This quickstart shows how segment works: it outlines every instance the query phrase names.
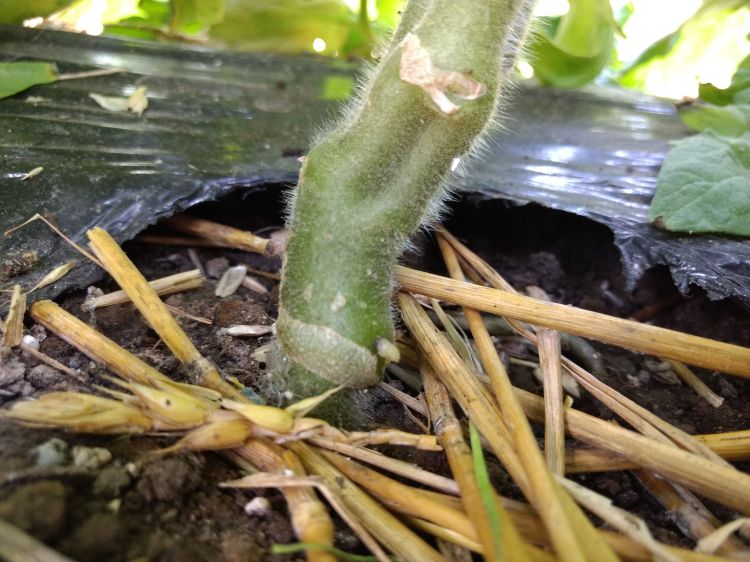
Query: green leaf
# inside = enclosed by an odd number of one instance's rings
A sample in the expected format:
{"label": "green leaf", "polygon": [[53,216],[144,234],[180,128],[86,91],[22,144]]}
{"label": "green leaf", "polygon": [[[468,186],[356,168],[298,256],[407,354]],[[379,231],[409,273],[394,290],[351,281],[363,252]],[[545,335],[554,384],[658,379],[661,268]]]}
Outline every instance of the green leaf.
{"label": "green leaf", "polygon": [[702,100],[718,105],[723,106],[732,102],[738,94],[750,89],[750,55],[741,61],[732,79],[730,86],[725,89],[718,88],[712,84],[700,84],[699,89],[699,95]]}
{"label": "green leaf", "polygon": [[139,6],[139,0],[76,0],[72,2],[61,2],[66,6],[46,16],[46,23],[57,29],[74,32],[83,32],[93,34],[101,33],[105,25],[119,22],[124,19],[142,15]]}
{"label": "green leaf", "polygon": [[645,65],[654,61],[665,57],[670,53],[681,38],[681,33],[679,29],[674,32],[668,34],[653,43],[643,51],[624,73],[620,80],[623,85],[628,85],[629,76],[632,70]]}
{"label": "green leaf", "polygon": [[[616,81],[621,85],[658,95],[678,97],[695,90],[696,77],[719,66],[735,65],[750,52],[750,44],[746,38],[748,13],[747,0],[705,0],[696,13],[675,31],[655,42],[631,65],[622,72]],[[702,99],[723,105],[732,100],[712,85],[704,85],[698,88]]]}
{"label": "green leaf", "polygon": [[346,42],[352,27],[359,25],[357,14],[338,0],[255,0],[251,2],[236,0],[228,0],[226,8],[226,16],[221,22],[211,28],[210,36],[225,43],[232,48],[246,50],[259,50],[290,54],[315,51],[313,45],[316,39],[320,39],[325,43],[316,42],[322,47],[321,54],[335,55],[341,50]]}
{"label": "green leaf", "polygon": [[55,65],[50,63],[32,62],[12,62],[8,63],[0,63],[0,99],[8,97],[25,90],[36,85],[52,83],[58,80],[58,74]]}
{"label": "green leaf", "polygon": [[741,236],[750,236],[750,132],[738,137],[722,137],[708,130],[697,135],[677,141],[665,160],[658,178],[656,193],[649,212],[649,220],[658,226],[668,230],[695,233],[722,233]]}
{"label": "green leaf", "polygon": [[699,98],[705,101],[716,105],[723,106],[731,103],[734,93],[730,88],[724,89],[719,88],[710,83],[701,83],[699,86]]}
{"label": "green leaf", "polygon": [[138,6],[140,13],[105,26],[105,35],[132,38],[152,41],[170,39],[177,39],[180,35],[166,33],[172,20],[172,9],[169,0],[140,0]]}
{"label": "green leaf", "polygon": [[733,96],[733,103],[740,105],[746,105],[750,104],[750,87],[737,92]]}
{"label": "green leaf", "polygon": [[630,1],[623,5],[622,5],[615,16],[615,20],[619,29],[622,30],[629,20],[633,15],[635,11],[635,8],[632,1]]}
{"label": "green leaf", "polygon": [[537,41],[531,45],[531,58],[535,73],[542,83],[560,87],[574,88],[585,84],[595,79],[608,62],[614,46],[614,38],[617,27],[609,0],[571,0],[569,12],[559,18],[545,18],[540,22],[541,28]]}
{"label": "green leaf", "polygon": [[729,136],[740,136],[750,130],[750,105],[730,105],[722,107],[714,105],[697,104],[688,106],[680,111],[680,115],[684,123],[690,128],[696,131],[701,131],[709,129],[720,135]]}
{"label": "green leaf", "polygon": [[325,77],[323,84],[323,90],[321,94],[321,99],[337,101],[344,101],[348,99],[352,93],[354,88],[354,80],[351,76],[341,75],[330,75]]}
{"label": "green leaf", "polygon": [[26,19],[30,19],[36,17],[44,17],[60,9],[71,2],[71,0],[0,0],[0,23],[5,24],[20,24]]}
{"label": "green leaf", "polygon": [[376,0],[376,6],[378,14],[378,22],[383,25],[388,27],[393,28],[398,24],[400,11],[404,8],[405,0]]}
{"label": "green leaf", "polygon": [[76,0],[74,3],[54,14],[55,24],[64,25],[66,29],[75,29],[80,26],[82,21],[91,20],[94,16],[102,25],[119,22],[124,19],[140,15],[139,0],[106,0],[102,1],[92,0]]}
{"label": "green leaf", "polygon": [[223,21],[225,16],[225,0],[172,0],[172,13],[171,30],[176,33],[193,34],[198,34],[205,33],[210,27]]}

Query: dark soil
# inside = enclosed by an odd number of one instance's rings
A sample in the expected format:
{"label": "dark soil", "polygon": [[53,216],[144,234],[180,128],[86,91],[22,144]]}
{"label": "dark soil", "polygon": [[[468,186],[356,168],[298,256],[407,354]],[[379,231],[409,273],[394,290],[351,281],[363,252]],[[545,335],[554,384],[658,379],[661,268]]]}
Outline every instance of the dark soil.
{"label": "dark soil", "polygon": [[[254,492],[219,489],[217,483],[237,477],[240,472],[219,454],[187,454],[162,459],[148,453],[172,442],[168,437],[98,437],[27,428],[0,419],[0,516],[78,561],[241,562],[296,559],[269,554],[270,544],[295,542],[282,496],[274,491]],[[711,302],[698,290],[688,298],[680,298],[665,269],[650,270],[632,293],[626,291],[618,254],[608,229],[582,218],[533,206],[511,207],[504,203],[466,200],[454,205],[449,227],[520,289],[532,285],[541,287],[553,300],[619,316],[646,316],[657,325],[750,346],[750,310],[737,300]],[[280,264],[259,256],[231,250],[195,248],[194,252],[210,278],[205,288],[168,297],[167,302],[191,314],[210,318],[211,326],[182,318],[178,319],[202,353],[228,373],[256,390],[263,390],[263,371],[250,355],[271,336],[237,339],[219,333],[219,329],[236,323],[270,324],[275,316],[278,292],[274,281],[262,280],[269,290],[264,296],[241,287],[235,295],[220,300],[212,294],[218,277],[230,265],[241,264],[267,271],[277,271]],[[741,379],[698,371],[706,383],[726,400],[720,408],[713,408],[688,388],[656,373],[648,358],[595,343],[605,362],[604,381],[670,422],[691,433],[725,432],[750,427],[750,383]],[[42,351],[82,373],[76,381],[17,352],[10,353],[0,364],[0,405],[53,390],[91,390],[90,384],[102,384],[103,369],[53,335],[29,323],[30,333],[40,338]],[[129,304],[84,313],[80,310],[86,294],[79,292],[58,299],[61,305],[163,372],[179,379],[179,365]],[[579,476],[583,483],[614,499],[616,504],[647,518],[657,538],[675,544],[691,544],[630,472]],[[255,230],[280,224],[277,188],[243,201],[240,193],[194,210],[196,215]],[[125,249],[148,279],[195,268],[188,249],[131,243]],[[390,426],[416,432],[420,429],[404,415],[402,407],[382,391],[374,390],[371,426]],[[443,271],[430,238],[423,235],[406,261],[439,272]],[[388,452],[447,475],[447,465],[440,455],[388,448]],[[514,382],[538,393],[541,389],[528,368],[512,366]],[[586,394],[575,406],[605,419],[614,416]],[[269,510],[247,516],[243,507],[258,494],[270,500]],[[533,359],[533,352],[513,338],[500,338],[506,351]],[[357,540],[340,524],[339,546],[356,550]],[[518,494],[505,481],[499,464],[491,467],[504,494]],[[96,285],[106,291],[116,288],[107,280]]]}

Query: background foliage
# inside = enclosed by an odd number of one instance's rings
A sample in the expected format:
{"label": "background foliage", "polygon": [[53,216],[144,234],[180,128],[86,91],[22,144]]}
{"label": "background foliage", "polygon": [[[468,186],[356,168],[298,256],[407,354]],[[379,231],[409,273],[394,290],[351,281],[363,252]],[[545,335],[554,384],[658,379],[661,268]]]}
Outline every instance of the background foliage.
{"label": "background foliage", "polygon": [[[616,84],[674,98],[698,95],[699,84],[710,82],[720,88],[726,88],[738,63],[750,53],[747,32],[750,28],[750,0],[572,0],[539,0],[538,25],[528,63],[519,68],[524,77],[534,76],[543,83],[561,87],[578,87],[593,81]],[[261,50],[288,53],[316,52],[330,57],[369,57],[374,46],[395,26],[403,0],[24,0],[0,0],[0,23],[41,25],[94,34],[104,33],[160,41],[187,41],[240,50]]]}

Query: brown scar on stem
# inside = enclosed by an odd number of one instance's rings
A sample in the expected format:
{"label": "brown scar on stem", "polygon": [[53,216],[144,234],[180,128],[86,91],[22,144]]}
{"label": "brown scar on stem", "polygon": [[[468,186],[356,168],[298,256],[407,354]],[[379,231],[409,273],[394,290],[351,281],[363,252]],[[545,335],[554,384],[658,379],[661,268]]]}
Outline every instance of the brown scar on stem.
{"label": "brown scar on stem", "polygon": [[468,100],[476,99],[485,93],[485,86],[470,77],[470,72],[463,73],[436,68],[433,64],[429,53],[421,44],[419,37],[412,33],[408,33],[401,43],[401,55],[399,75],[404,82],[415,85],[424,89],[442,112],[448,115],[452,115],[459,111],[460,107],[452,102],[445,93],[450,92],[460,98]]}

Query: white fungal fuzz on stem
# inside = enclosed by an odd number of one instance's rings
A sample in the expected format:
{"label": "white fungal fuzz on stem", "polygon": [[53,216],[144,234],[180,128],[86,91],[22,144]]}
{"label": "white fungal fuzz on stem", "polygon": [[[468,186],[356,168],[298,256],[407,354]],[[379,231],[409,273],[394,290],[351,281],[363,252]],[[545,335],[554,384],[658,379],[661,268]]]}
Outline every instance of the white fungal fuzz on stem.
{"label": "white fungal fuzz on stem", "polygon": [[375,348],[377,354],[388,362],[394,363],[398,363],[400,359],[400,353],[398,347],[389,340],[382,338],[377,339]]}

